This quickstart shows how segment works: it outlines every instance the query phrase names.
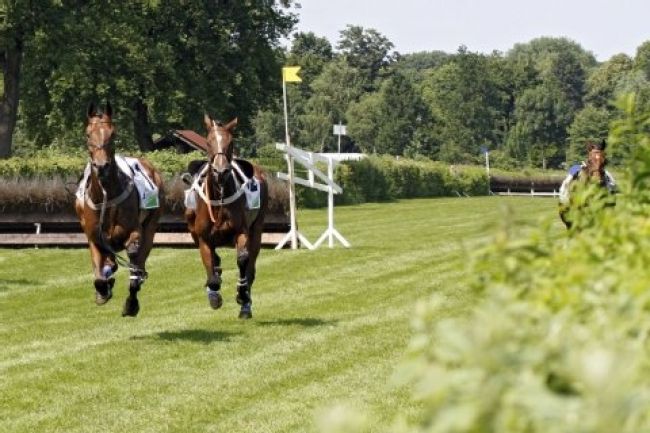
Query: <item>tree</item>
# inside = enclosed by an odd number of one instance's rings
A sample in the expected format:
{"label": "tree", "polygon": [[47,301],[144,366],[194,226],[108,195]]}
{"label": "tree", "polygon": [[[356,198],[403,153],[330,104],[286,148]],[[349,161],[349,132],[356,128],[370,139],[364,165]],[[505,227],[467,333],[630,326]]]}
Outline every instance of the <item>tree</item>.
{"label": "tree", "polygon": [[12,155],[12,139],[16,123],[20,97],[22,66],[25,46],[42,25],[53,19],[59,8],[58,2],[47,0],[3,0],[0,4],[0,65],[2,69],[3,91],[0,97],[0,158],[6,158]]}
{"label": "tree", "polygon": [[372,90],[376,89],[376,82],[382,72],[387,70],[387,67],[400,57],[397,52],[391,51],[394,47],[393,43],[380,33],[374,29],[365,29],[360,26],[348,25],[345,29],[340,32],[340,39],[336,47],[349,65],[361,71],[367,77],[367,85],[366,90]]}
{"label": "tree", "polygon": [[576,112],[582,108],[587,71],[595,65],[595,59],[591,53],[585,51],[576,43],[565,38],[537,38],[526,44],[517,44],[507,55],[514,83],[515,108],[513,122],[506,140],[508,152],[512,156],[526,160],[531,164],[545,166],[557,166],[566,159],[566,149],[567,129],[572,122]]}
{"label": "tree", "polygon": [[501,78],[494,74],[498,55],[487,56],[467,51],[465,47],[461,47],[458,52],[448,63],[430,72],[423,84],[423,96],[439,126],[439,135],[442,142],[438,158],[451,162],[471,162],[479,155],[481,146],[497,147],[500,142],[507,112],[509,96],[502,86]]}
{"label": "tree", "polygon": [[634,61],[634,69],[642,71],[645,75],[646,79],[650,80],[650,39],[641,44],[637,49],[636,55]]}
{"label": "tree", "polygon": [[382,83],[380,90],[376,93],[367,94],[358,103],[352,104],[346,115],[349,122],[349,134],[358,144],[361,149],[367,152],[396,155],[425,155],[429,156],[433,153],[434,141],[427,132],[432,129],[431,118],[428,108],[417,89],[409,79],[400,73],[396,73]]}
{"label": "tree", "polygon": [[120,111],[117,119],[122,135],[133,133],[141,149],[146,150],[152,146],[151,130],[183,127],[200,130],[203,113],[208,111],[220,119],[240,116],[243,131],[250,131],[250,123],[254,113],[278,96],[280,75],[279,39],[289,33],[295,22],[295,17],[282,11],[277,4],[285,5],[289,2],[189,2],[182,0],[169,0],[153,2],[114,2],[108,9],[103,1],[82,1],[69,11],[61,25],[44,35],[41,41],[33,46],[30,66],[31,82],[42,83],[27,94],[31,99],[24,112],[29,133],[43,145],[77,125],[84,105],[94,99],[111,99]]}
{"label": "tree", "polygon": [[591,72],[587,79],[585,101],[597,107],[611,107],[615,98],[615,93],[620,81],[633,69],[633,60],[624,54],[619,54],[612,57],[607,61],[600,65]]}
{"label": "tree", "polygon": [[608,134],[610,121],[612,120],[612,113],[605,107],[600,107],[593,105],[587,105],[580,111],[576,115],[568,130],[568,134],[569,146],[567,151],[566,162],[571,163],[581,161],[585,155],[585,143],[588,141],[599,141],[607,138]]}
{"label": "tree", "polygon": [[286,63],[290,65],[296,65],[301,67],[300,75],[302,79],[300,87],[304,97],[308,98],[311,94],[311,84],[333,58],[333,53],[331,43],[325,38],[316,36],[313,32],[303,33],[305,32],[295,34],[289,54],[287,57]]}

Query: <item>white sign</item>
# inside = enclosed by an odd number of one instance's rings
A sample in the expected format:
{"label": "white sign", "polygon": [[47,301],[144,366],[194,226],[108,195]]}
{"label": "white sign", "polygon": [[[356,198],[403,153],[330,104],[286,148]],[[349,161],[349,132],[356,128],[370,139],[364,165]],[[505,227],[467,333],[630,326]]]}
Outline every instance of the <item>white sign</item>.
{"label": "white sign", "polygon": [[346,126],[347,125],[342,125],[338,124],[340,125],[334,125],[333,128],[333,134],[336,135],[347,135]]}

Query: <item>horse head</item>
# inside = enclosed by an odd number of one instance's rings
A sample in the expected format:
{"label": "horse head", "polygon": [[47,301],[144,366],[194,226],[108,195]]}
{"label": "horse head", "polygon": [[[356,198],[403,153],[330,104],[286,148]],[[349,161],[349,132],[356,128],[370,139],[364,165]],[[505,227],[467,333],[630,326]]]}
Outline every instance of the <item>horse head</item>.
{"label": "horse head", "polygon": [[204,122],[207,132],[208,159],[212,170],[216,176],[217,183],[221,183],[231,174],[232,170],[231,162],[233,157],[233,152],[232,141],[233,137],[232,132],[237,124],[237,117],[224,125],[213,119],[208,114],[204,114]]}
{"label": "horse head", "polygon": [[115,130],[112,120],[112,108],[108,101],[104,107],[98,106],[93,103],[90,104],[87,111],[87,123],[86,127],[87,145],[92,168],[93,171],[101,181],[107,180],[111,165],[114,161],[114,150],[112,144],[112,140],[114,136]]}
{"label": "horse head", "polygon": [[604,185],[605,179],[605,172],[606,158],[605,153],[606,143],[604,139],[600,142],[589,141],[586,145],[587,157],[585,170],[589,179],[595,180]]}

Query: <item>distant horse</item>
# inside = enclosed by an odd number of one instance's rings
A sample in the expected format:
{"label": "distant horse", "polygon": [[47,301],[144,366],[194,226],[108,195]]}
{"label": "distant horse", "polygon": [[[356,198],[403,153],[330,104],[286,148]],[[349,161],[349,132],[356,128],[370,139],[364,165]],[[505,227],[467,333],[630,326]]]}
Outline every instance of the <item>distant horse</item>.
{"label": "distant horse", "polygon": [[241,305],[239,317],[247,319],[252,317],[252,307],[251,288],[255,279],[255,267],[260,248],[265,215],[268,203],[268,187],[264,174],[260,168],[244,160],[233,158],[232,131],[238,122],[236,118],[225,125],[213,120],[207,113],[204,117],[204,123],[207,130],[208,158],[198,170],[189,193],[193,204],[188,206],[185,213],[189,231],[198,247],[207,274],[206,289],[210,306],[214,309],[221,308],[223,301],[220,291],[221,285],[221,260],[215,250],[219,246],[232,245],[236,247],[237,264],[239,271],[236,300]]}
{"label": "distant horse", "polygon": [[[130,274],[129,293],[122,312],[122,316],[136,316],[140,309],[137,293],[147,276],[145,262],[153,246],[153,240],[162,210],[159,205],[163,182],[160,173],[145,159],[125,158],[115,155],[113,144],[115,130],[112,120],[112,109],[109,103],[102,109],[93,103],[88,107],[86,132],[88,152],[90,160],[77,193],[75,209],[88,240],[95,280],[94,284],[96,292],[95,303],[101,306],[110,300],[115,279],[113,275],[117,270],[119,263],[128,267]],[[136,181],[143,180],[156,195],[147,197],[149,204],[143,202],[143,191]],[[128,256],[128,262],[116,253],[125,248]]]}
{"label": "distant horse", "polygon": [[[590,185],[598,186],[602,192],[606,192],[608,195],[616,193],[616,184],[612,175],[605,169],[606,161],[605,151],[606,143],[604,140],[600,142],[589,141],[586,145],[587,155],[587,161],[571,167],[567,176],[560,187],[559,200],[560,198],[559,209],[560,217],[568,230],[575,224],[571,213],[580,210],[577,209],[572,196],[576,191],[580,187],[584,188]],[[613,206],[613,201],[609,201],[606,205]],[[579,206],[585,207],[586,203]]]}

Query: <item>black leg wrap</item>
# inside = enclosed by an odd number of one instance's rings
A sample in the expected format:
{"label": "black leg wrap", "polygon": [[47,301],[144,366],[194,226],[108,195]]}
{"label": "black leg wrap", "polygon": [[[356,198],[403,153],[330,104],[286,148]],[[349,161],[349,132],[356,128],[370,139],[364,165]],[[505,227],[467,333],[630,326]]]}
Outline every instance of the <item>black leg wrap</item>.
{"label": "black leg wrap", "polygon": [[103,296],[105,296],[108,294],[109,286],[108,280],[104,279],[95,279],[94,284],[94,286],[97,292]]}
{"label": "black leg wrap", "polygon": [[246,278],[242,278],[244,279],[240,279],[237,285],[237,291],[236,302],[240,305],[250,304],[252,302],[250,292],[250,287]]}
{"label": "black leg wrap", "polygon": [[108,280],[102,279],[95,279],[94,284],[96,290],[95,297],[95,303],[98,305],[103,305],[111,299],[112,295],[112,287],[114,283],[114,279],[112,278]]}
{"label": "black leg wrap", "polygon": [[215,273],[209,277],[206,283],[206,285],[209,289],[213,291],[217,291],[220,290],[221,283],[222,281],[220,275],[221,274]]}

